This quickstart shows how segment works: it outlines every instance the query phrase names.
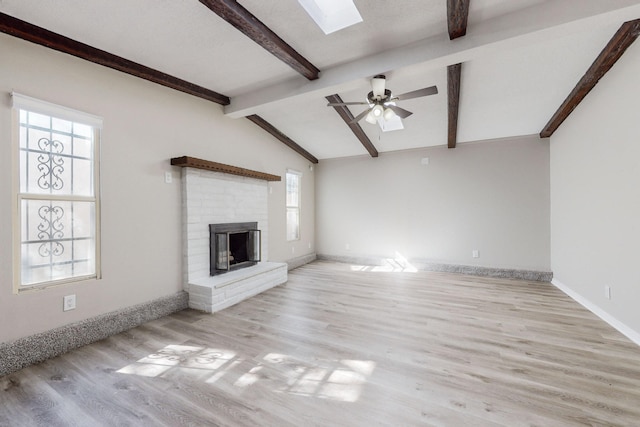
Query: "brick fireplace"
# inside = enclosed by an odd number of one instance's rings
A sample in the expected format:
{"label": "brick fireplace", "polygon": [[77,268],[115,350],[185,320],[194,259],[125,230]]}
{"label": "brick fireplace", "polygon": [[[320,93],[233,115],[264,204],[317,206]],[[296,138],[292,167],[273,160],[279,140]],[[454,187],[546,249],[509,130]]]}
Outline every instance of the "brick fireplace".
{"label": "brick fireplace", "polygon": [[[266,179],[277,180],[275,176],[191,158],[172,159],[172,165],[182,166],[183,244],[185,289],[189,294],[189,307],[211,313],[223,309],[270,288],[286,282],[287,278],[287,264],[268,262],[268,183]],[[261,261],[252,262],[247,268],[237,269],[230,268],[228,272],[212,275],[211,254],[210,225],[218,225],[220,230],[227,230],[223,224],[252,224],[252,229],[260,230],[259,247]],[[209,165],[226,166],[232,172],[205,170]],[[239,175],[238,170],[246,175],[253,173],[256,177]],[[187,159],[192,162],[178,163],[180,159]]]}

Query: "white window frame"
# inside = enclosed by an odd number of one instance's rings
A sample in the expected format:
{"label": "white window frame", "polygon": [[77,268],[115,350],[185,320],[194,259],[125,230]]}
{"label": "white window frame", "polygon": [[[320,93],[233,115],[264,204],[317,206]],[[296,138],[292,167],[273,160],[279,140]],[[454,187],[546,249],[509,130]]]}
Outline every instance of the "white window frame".
{"label": "white window frame", "polygon": [[[303,174],[297,170],[287,169],[285,176],[285,200],[286,222],[286,235],[287,241],[299,241],[300,239],[301,218],[302,184],[302,178]],[[287,196],[288,192],[287,188],[288,186],[289,175],[297,176],[298,180],[298,195],[297,199],[298,201],[297,205],[289,205]],[[289,214],[290,210],[294,210],[297,214],[296,216],[297,220],[297,236],[294,238],[290,238],[289,233]]]}
{"label": "white window frame", "polygon": [[[12,197],[13,227],[14,292],[18,293],[31,290],[39,290],[49,287],[69,283],[101,278],[100,235],[100,151],[100,135],[103,121],[100,117],[12,92],[12,183],[14,197]],[[22,271],[22,210],[23,200],[39,200],[43,201],[86,202],[93,203],[95,221],[93,230],[94,242],[94,272],[88,275],[68,276],[63,278],[27,284],[23,284]],[[20,115],[20,110],[23,110],[90,126],[93,128],[93,196],[64,195],[27,193],[22,193],[20,186],[21,167],[20,150],[20,134],[21,130]]]}

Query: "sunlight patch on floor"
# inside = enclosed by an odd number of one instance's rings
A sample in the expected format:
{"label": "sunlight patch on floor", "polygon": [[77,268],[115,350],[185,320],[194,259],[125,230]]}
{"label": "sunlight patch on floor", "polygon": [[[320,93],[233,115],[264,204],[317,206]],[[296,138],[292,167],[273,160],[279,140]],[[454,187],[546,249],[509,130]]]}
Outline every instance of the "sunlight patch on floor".
{"label": "sunlight patch on floor", "polygon": [[396,251],[393,258],[387,258],[383,260],[383,264],[378,266],[351,265],[351,271],[383,272],[410,272],[414,273],[419,270],[411,264],[403,255]]}
{"label": "sunlight patch on floor", "polygon": [[132,374],[141,376],[154,377],[160,376],[171,369],[176,367],[202,370],[215,371],[236,357],[236,353],[226,350],[191,346],[175,345],[168,345],[162,349],[139,360],[135,363],[127,366],[117,371],[118,373]]}
{"label": "sunlight patch on floor", "polygon": [[278,353],[267,353],[260,362],[241,358],[231,350],[179,345],[169,345],[117,371],[118,373],[149,377],[178,378],[183,375],[212,384],[226,377],[237,389],[245,389],[261,381],[267,382],[274,392],[347,402],[357,402],[365,385],[375,369],[375,362],[369,361],[345,359],[341,360],[315,360],[311,363],[289,355]]}
{"label": "sunlight patch on floor", "polygon": [[362,393],[362,389],[375,367],[375,362],[371,361],[350,360],[328,361],[316,361],[317,365],[308,365],[304,362],[283,354],[272,353],[267,355],[263,358],[267,363],[284,366],[287,379],[286,385],[281,386],[277,391],[299,395],[348,402],[356,402]]}

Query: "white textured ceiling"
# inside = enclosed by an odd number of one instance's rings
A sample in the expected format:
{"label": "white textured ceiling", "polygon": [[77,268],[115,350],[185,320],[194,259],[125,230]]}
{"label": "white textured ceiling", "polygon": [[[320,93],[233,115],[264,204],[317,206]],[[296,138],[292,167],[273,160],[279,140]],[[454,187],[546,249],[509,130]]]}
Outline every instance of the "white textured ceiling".
{"label": "white textured ceiling", "polygon": [[[404,121],[405,130],[382,133],[377,126],[361,121],[361,126],[379,152],[443,145],[447,143],[447,108],[446,65],[463,62],[458,140],[462,142],[538,133],[623,21],[640,18],[640,0],[472,0],[470,8],[467,36],[450,42],[447,37],[446,0],[355,0],[364,22],[325,36],[295,0],[239,0],[241,4],[323,72],[318,81],[308,81],[195,0],[0,0],[0,11],[77,40],[232,97],[226,112],[231,118],[257,113],[319,159],[367,154],[365,149],[333,109],[326,107],[325,96],[337,93],[346,101],[362,101],[370,89],[369,79],[375,74],[385,72],[388,86],[395,94],[436,85],[439,95],[403,101],[399,105],[415,113]],[[363,109],[355,106],[350,109],[355,116]]]}

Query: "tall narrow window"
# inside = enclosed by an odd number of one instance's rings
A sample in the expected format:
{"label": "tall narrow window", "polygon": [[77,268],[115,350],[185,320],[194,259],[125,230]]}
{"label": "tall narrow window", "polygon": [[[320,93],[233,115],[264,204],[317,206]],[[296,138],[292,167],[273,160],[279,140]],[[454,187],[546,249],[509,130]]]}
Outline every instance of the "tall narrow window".
{"label": "tall narrow window", "polygon": [[286,204],[287,226],[287,241],[299,240],[300,236],[300,218],[301,184],[301,178],[302,174],[300,172],[288,170],[286,174]]}
{"label": "tall narrow window", "polygon": [[47,285],[67,281],[99,277],[98,243],[99,239],[98,154],[99,134],[102,122],[100,118],[87,114],[13,93],[14,121],[17,131],[18,182],[17,195],[17,222],[16,251],[19,275],[18,286],[22,288]]}

